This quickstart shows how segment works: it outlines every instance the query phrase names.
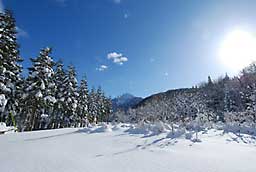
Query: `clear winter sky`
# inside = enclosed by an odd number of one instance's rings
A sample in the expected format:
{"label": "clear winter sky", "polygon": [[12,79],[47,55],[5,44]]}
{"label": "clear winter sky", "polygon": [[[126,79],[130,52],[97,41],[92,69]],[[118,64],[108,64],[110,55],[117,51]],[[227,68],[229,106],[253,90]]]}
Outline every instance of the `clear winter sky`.
{"label": "clear winter sky", "polygon": [[218,58],[219,47],[227,34],[238,28],[254,34],[256,18],[256,0],[247,1],[243,0],[172,0],[3,0],[1,2],[0,8],[7,8],[13,10],[19,31],[19,42],[21,46],[21,54],[24,59],[23,65],[25,69],[30,65],[29,58],[37,56],[40,49],[46,46],[53,47],[53,56],[55,60],[63,59],[65,65],[72,64],[76,67],[79,79],[86,73],[90,87],[101,85],[108,95],[115,96],[128,92],[138,96],[144,96],[174,88],[189,87],[206,80],[209,74],[214,78],[226,73],[232,75],[238,72],[226,67]]}

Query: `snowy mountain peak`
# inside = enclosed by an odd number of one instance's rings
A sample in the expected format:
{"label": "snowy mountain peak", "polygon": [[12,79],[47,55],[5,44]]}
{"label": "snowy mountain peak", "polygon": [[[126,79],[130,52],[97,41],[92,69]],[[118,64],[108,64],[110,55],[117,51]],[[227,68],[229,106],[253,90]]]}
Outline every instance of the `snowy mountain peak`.
{"label": "snowy mountain peak", "polygon": [[119,96],[116,98],[114,99],[116,99],[118,104],[122,104],[127,102],[128,101],[134,98],[136,98],[136,97],[129,93],[124,93],[126,94],[123,94]]}
{"label": "snowy mountain peak", "polygon": [[135,97],[135,96],[129,93],[124,93],[126,94],[123,94],[113,99],[112,100],[113,109],[114,111],[118,109],[127,109],[136,105],[144,98],[139,97]]}

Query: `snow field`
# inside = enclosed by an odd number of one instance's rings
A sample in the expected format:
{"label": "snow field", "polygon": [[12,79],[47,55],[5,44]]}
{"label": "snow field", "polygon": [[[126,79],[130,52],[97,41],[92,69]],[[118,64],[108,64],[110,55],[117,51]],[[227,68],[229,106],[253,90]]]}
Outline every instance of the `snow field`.
{"label": "snow field", "polygon": [[0,163],[1,171],[8,172],[54,172],[58,171],[67,172],[82,172],[86,171],[95,172],[109,171],[114,172],[127,172],[133,171],[140,172],[144,171],[151,172],[219,172],[256,172],[256,167],[254,163],[256,160],[256,142],[254,136],[243,134],[240,135],[228,132],[226,133],[221,130],[211,129],[198,132],[198,135],[201,142],[192,142],[196,132],[175,129],[173,134],[168,125],[160,123],[155,125],[149,124],[130,125],[132,124],[102,124],[82,129],[72,128],[6,134],[0,136]]}

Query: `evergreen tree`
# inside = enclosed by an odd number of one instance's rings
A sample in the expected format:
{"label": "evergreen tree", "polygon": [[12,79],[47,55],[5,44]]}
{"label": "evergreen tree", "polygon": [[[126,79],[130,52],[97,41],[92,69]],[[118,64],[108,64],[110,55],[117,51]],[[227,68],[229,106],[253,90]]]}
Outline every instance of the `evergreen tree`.
{"label": "evergreen tree", "polygon": [[210,76],[208,76],[208,86],[214,85],[213,84],[212,80]]}
{"label": "evergreen tree", "polygon": [[88,87],[86,77],[84,77],[81,81],[79,89],[78,105],[77,112],[77,113],[79,117],[79,122],[81,127],[83,127],[88,124],[88,101],[89,97],[88,92]]}
{"label": "evergreen tree", "polygon": [[0,95],[2,99],[2,103],[0,105],[1,112],[0,121],[4,121],[7,122],[7,125],[15,125],[14,117],[19,110],[18,107],[19,100],[21,93],[20,94],[21,88],[21,78],[20,76],[22,69],[21,65],[19,64],[22,60],[20,56],[19,50],[19,46],[17,42],[16,33],[17,35],[15,20],[12,14],[12,12],[7,10],[5,13],[0,13]]}
{"label": "evergreen tree", "polygon": [[101,88],[102,87],[98,87],[97,91],[96,92],[96,97],[97,109],[96,107],[98,122],[102,122],[104,119],[105,112],[105,108],[104,99],[105,99],[104,94]]}
{"label": "evergreen tree", "polygon": [[112,101],[111,97],[105,97],[104,95],[104,117],[103,121],[108,122],[109,122],[111,113],[112,113]]}
{"label": "evergreen tree", "polygon": [[76,126],[77,122],[78,121],[76,111],[77,113],[77,106],[78,102],[77,100],[78,96],[77,89],[77,83],[75,67],[71,65],[67,67],[69,68],[68,69],[64,83],[65,88],[64,89],[64,96],[63,94],[64,100],[65,111],[64,116],[64,126],[68,127],[72,126]]}
{"label": "evergreen tree", "polygon": [[62,61],[58,61],[56,64],[56,68],[54,76],[54,82],[56,86],[56,90],[55,95],[56,101],[54,105],[54,112],[52,121],[52,128],[56,128],[63,127],[63,122],[65,110],[65,101],[64,103],[65,98],[64,95],[65,85],[66,74],[63,68],[64,65],[63,65]]}
{"label": "evergreen tree", "polygon": [[54,96],[55,90],[55,84],[53,79],[54,73],[53,68],[54,62],[50,56],[51,50],[50,48],[46,48],[41,50],[40,54],[36,59],[31,59],[32,63],[32,67],[29,68],[29,75],[26,81],[26,89],[25,89],[27,96],[26,95],[25,106],[26,112],[28,115],[28,120],[27,129],[30,130],[45,128],[49,122],[51,118],[49,115],[51,115],[53,110],[53,105],[56,101]]}
{"label": "evergreen tree", "polygon": [[89,102],[88,106],[89,114],[89,122],[96,123],[97,123],[97,112],[98,114],[97,107],[97,95],[95,91],[94,87],[93,87],[90,92],[89,97]]}
{"label": "evergreen tree", "polygon": [[247,90],[246,88],[242,93],[241,91],[243,101],[245,104],[245,111],[247,115],[247,119],[250,119],[250,123],[251,122],[255,124],[256,124],[256,83],[252,84],[251,86],[247,86]]}
{"label": "evergreen tree", "polygon": [[17,123],[17,127],[18,131],[24,131],[26,127],[27,122],[28,124],[27,118],[27,114],[26,110],[27,110],[26,106],[27,102],[26,103],[27,98],[26,100],[27,95],[26,90],[26,80],[25,78],[22,78],[21,82],[22,81],[20,85],[21,85],[19,93],[20,93],[19,103],[19,107],[18,109],[19,111],[17,112],[18,114],[16,119]]}
{"label": "evergreen tree", "polygon": [[224,112],[230,112],[231,110],[231,103],[232,101],[230,95],[230,89],[228,83],[225,83],[224,86]]}

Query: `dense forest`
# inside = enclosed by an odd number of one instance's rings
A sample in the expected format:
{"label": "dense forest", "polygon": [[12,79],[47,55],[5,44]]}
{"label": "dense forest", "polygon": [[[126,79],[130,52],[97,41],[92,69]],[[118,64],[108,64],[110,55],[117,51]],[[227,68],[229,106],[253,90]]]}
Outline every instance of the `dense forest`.
{"label": "dense forest", "polygon": [[69,127],[83,127],[91,123],[95,123],[103,121],[107,121],[111,112],[111,99],[105,95],[103,91],[100,87],[97,89],[93,88],[89,91],[86,76],[78,84],[75,67],[70,65],[65,69],[62,61],[55,62],[51,56],[52,49],[48,47],[42,49],[37,57],[31,59],[32,66],[28,68],[29,73],[26,77],[22,76],[23,69],[21,63],[23,60],[20,55],[19,46],[17,39],[17,29],[14,16],[11,11],[6,10],[4,13],[0,13],[0,122],[4,122],[8,125],[16,126],[19,131],[28,131],[41,129],[45,129]]}

